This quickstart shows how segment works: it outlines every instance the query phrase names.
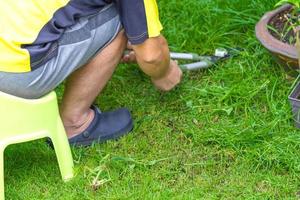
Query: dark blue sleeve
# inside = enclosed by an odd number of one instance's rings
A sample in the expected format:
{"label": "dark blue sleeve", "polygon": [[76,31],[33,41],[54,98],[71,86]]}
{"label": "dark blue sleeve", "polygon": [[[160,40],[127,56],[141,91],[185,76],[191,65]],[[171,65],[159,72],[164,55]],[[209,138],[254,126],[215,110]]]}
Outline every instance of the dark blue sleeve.
{"label": "dark blue sleeve", "polygon": [[129,40],[132,44],[140,44],[144,42],[145,40],[149,38],[148,31],[146,14],[145,9],[144,0],[116,0],[116,2],[120,11],[121,20],[123,24],[126,34]]}

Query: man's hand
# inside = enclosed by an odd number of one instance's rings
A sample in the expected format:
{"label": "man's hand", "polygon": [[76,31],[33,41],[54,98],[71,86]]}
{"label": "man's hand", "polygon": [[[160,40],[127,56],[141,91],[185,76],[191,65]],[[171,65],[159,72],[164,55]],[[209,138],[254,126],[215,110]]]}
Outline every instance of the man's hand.
{"label": "man's hand", "polygon": [[133,50],[129,50],[129,48],[126,53],[125,55],[124,53],[122,60],[121,58],[121,63],[134,63],[138,62],[136,60],[136,55],[134,51]]}
{"label": "man's hand", "polygon": [[135,63],[137,62],[136,57],[136,55],[130,42],[127,43],[126,54],[124,54],[121,60],[121,63]]}
{"label": "man's hand", "polygon": [[170,66],[168,71],[164,77],[157,79],[151,78],[152,81],[155,86],[160,90],[165,91],[169,91],[171,90],[177,85],[181,82],[182,76],[182,72],[178,65],[176,61],[171,60],[170,62]]}

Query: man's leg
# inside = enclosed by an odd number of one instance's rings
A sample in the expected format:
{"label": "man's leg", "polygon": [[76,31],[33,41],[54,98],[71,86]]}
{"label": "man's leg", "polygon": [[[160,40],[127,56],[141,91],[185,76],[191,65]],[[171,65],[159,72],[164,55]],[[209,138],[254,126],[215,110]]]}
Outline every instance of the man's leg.
{"label": "man's leg", "polygon": [[93,102],[105,86],[110,79],[122,56],[124,50],[126,46],[127,40],[122,30],[112,42],[87,64],[77,70],[68,78],[64,95],[60,110],[61,115],[67,134],[69,138],[78,134],[84,131],[89,125],[92,121],[94,117],[94,112],[90,108]]}

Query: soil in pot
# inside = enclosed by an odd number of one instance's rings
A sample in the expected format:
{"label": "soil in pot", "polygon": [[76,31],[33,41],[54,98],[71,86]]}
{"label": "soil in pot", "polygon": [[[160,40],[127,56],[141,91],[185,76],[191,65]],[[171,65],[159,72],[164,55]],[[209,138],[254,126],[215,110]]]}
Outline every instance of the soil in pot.
{"label": "soil in pot", "polygon": [[292,12],[294,12],[292,8],[288,10],[280,13],[276,15],[276,16],[272,18],[268,25],[268,29],[271,35],[277,39],[283,42],[291,45],[295,45],[296,41],[296,33],[295,29],[299,23],[300,13],[293,14]]}

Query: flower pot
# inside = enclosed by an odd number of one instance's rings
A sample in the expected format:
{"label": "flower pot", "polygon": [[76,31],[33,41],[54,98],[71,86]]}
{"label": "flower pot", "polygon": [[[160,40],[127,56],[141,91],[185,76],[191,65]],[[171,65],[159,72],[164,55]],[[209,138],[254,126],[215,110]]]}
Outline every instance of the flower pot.
{"label": "flower pot", "polygon": [[292,107],[293,116],[295,123],[296,127],[299,128],[300,128],[300,82],[298,82],[289,96],[289,100]]}
{"label": "flower pot", "polygon": [[270,51],[275,58],[277,62],[283,66],[288,75],[295,77],[297,77],[299,68],[298,61],[298,56],[296,48],[294,45],[290,45],[281,41],[276,38],[269,32],[268,27],[268,26],[274,17],[278,16],[279,14],[287,11],[291,9],[292,5],[286,4],[273,11],[266,13],[257,24],[256,27],[256,36],[263,46]]}

